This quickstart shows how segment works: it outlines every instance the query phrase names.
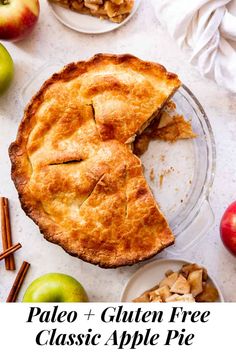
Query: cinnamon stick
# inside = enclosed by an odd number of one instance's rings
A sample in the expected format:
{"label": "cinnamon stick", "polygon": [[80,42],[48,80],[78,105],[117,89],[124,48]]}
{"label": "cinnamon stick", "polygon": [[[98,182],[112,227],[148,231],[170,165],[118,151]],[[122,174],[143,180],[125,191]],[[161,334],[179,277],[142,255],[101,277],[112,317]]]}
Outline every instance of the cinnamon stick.
{"label": "cinnamon stick", "polygon": [[22,247],[23,246],[19,243],[17,243],[17,244],[9,248],[5,251],[2,253],[0,253],[0,261],[7,258],[8,256],[12,254],[16,251]]}
{"label": "cinnamon stick", "polygon": [[18,272],[12,287],[8,296],[6,302],[16,302],[17,297],[23,283],[27,273],[30,266],[30,265],[28,262],[24,261],[21,266],[20,270]]}
{"label": "cinnamon stick", "polygon": [[[1,213],[1,227],[2,239],[2,243],[3,251],[4,251],[8,248],[7,245],[6,225],[5,216],[5,198],[1,197],[0,199]],[[10,270],[10,267],[9,258],[6,258],[5,261],[5,266],[6,270]]]}
{"label": "cinnamon stick", "polygon": [[[3,251],[5,251],[11,247],[12,247],[11,227],[10,222],[9,206],[8,199],[4,197],[0,197],[1,215],[1,225],[2,239]],[[15,263],[13,253],[6,257],[5,260],[5,266],[6,270],[15,270]]]}

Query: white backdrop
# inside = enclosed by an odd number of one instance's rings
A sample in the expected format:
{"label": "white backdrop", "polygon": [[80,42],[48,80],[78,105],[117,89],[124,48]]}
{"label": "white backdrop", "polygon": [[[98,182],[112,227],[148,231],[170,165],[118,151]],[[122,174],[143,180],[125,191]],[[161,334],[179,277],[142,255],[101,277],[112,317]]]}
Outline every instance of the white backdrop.
{"label": "white backdrop", "polygon": [[[155,353],[159,352],[163,354],[168,353],[195,354],[211,352],[227,352],[232,353],[235,342],[235,326],[233,322],[236,314],[236,304],[191,304],[187,305],[181,304],[162,304],[158,306],[157,304],[146,304],[142,306],[142,311],[163,311],[163,322],[147,323],[142,322],[136,323],[105,323],[101,321],[101,314],[105,308],[110,307],[105,319],[109,319],[108,315],[115,313],[112,308],[123,305],[123,310],[130,311],[136,311],[141,305],[139,304],[67,304],[14,304],[0,305],[1,349],[1,353],[6,352],[10,353],[15,352],[27,354],[50,353],[93,353],[114,353],[119,352],[118,348],[109,341],[109,345],[104,345],[115,330],[117,331],[119,343],[124,330],[130,334],[134,334],[136,330],[143,334],[150,328],[152,334],[159,333],[160,337],[156,346],[145,346],[140,344],[135,351],[135,353]],[[88,333],[88,329],[92,329],[92,334],[101,333],[100,344],[96,346],[79,346],[75,345],[69,346],[44,345],[40,346],[35,343],[35,338],[40,331],[45,330],[52,331],[55,327],[58,335],[62,333],[72,333],[76,334],[83,333]],[[40,307],[41,315],[44,319],[43,311],[52,311],[55,305],[59,305],[57,313],[64,311],[76,311],[78,316],[75,322],[71,323],[66,322],[62,323],[39,323],[39,316],[34,316],[31,323],[27,323],[30,311],[30,306]],[[178,339],[173,339],[170,346],[164,346],[167,336],[168,330],[176,330],[183,334],[183,329],[185,330],[184,334],[194,334],[193,344],[189,346],[184,345],[178,346]],[[182,323],[182,311],[202,311],[210,311],[209,321],[205,323],[200,322],[194,323],[191,322],[188,315],[185,323]],[[175,317],[175,323],[169,323],[173,306],[178,306],[179,317]],[[49,333],[46,331],[41,336],[41,344],[45,343],[50,337]],[[84,314],[87,314],[91,309],[94,314],[89,321]],[[122,351],[124,354],[130,350],[130,344],[127,344]]]}

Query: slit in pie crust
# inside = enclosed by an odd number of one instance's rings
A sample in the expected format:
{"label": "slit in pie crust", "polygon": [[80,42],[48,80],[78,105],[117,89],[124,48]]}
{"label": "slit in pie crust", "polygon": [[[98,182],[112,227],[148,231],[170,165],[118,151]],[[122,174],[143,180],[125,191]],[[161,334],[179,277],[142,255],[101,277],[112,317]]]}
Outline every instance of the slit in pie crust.
{"label": "slit in pie crust", "polygon": [[12,163],[12,177],[18,191],[21,204],[27,215],[31,217],[39,227],[46,239],[61,246],[70,254],[88,262],[109,268],[133,264],[153,256],[174,242],[174,237],[165,218],[153,197],[144,177],[140,159],[132,151],[130,141],[163,106],[179,87],[181,83],[176,75],[168,72],[159,64],[143,61],[130,55],[112,55],[100,54],[87,61],[70,64],[46,81],[40,90],[33,98],[27,108],[19,128],[16,140],[10,147],[9,152]]}

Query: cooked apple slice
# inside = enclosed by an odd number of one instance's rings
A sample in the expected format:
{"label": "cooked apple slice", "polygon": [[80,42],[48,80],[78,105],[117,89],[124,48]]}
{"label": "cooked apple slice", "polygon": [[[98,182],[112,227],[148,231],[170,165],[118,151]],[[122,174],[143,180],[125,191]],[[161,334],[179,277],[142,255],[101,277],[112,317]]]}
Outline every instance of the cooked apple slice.
{"label": "cooked apple slice", "polygon": [[172,295],[165,299],[167,300],[164,302],[174,302],[178,301],[179,295],[178,294],[174,294]]}
{"label": "cooked apple slice", "polygon": [[176,281],[172,286],[170,290],[172,293],[183,294],[189,294],[190,292],[190,285],[184,276],[180,274],[177,279]]}
{"label": "cooked apple slice", "polygon": [[150,302],[155,302],[162,303],[163,302],[160,296],[158,297],[156,297],[155,300],[154,300]]}
{"label": "cooked apple slice", "polygon": [[174,273],[173,270],[167,270],[165,273],[166,278],[167,277]]}
{"label": "cooked apple slice", "polygon": [[146,302],[150,302],[149,296],[147,292],[138,297],[132,300],[132,302],[139,303]]}
{"label": "cooked apple slice", "polygon": [[202,283],[203,274],[203,270],[201,268],[200,270],[196,270],[190,273],[188,277],[188,280],[190,287],[192,295],[195,297],[200,294],[203,290]]}
{"label": "cooked apple slice", "polygon": [[153,291],[149,293],[149,300],[150,302],[154,302],[156,298],[159,298],[161,296],[155,291]]}
{"label": "cooked apple slice", "polygon": [[166,302],[195,302],[195,300],[193,296],[191,295],[193,294],[188,294],[182,295],[174,294],[172,295],[166,299]]}
{"label": "cooked apple slice", "polygon": [[197,296],[196,298],[196,302],[214,302],[218,301],[219,297],[219,295],[217,289],[209,282],[205,283],[203,283],[203,289],[202,293]]}
{"label": "cooked apple slice", "polygon": [[169,297],[171,294],[170,290],[168,286],[164,286],[160,288],[157,290],[157,291],[161,297],[164,302],[168,296]]}
{"label": "cooked apple slice", "polygon": [[179,273],[175,272],[166,277],[160,282],[159,286],[160,288],[164,286],[168,286],[170,289],[176,281],[179,275]]}
{"label": "cooked apple slice", "polygon": [[193,263],[195,264],[187,264],[183,265],[183,267],[181,269],[180,273],[186,278],[188,278],[189,274],[196,270],[201,270],[202,268],[203,272],[203,279],[205,282],[208,278],[208,274],[206,269],[198,265],[199,264]]}
{"label": "cooked apple slice", "polygon": [[171,294],[170,290],[168,286],[164,286],[160,288],[151,293],[150,294],[150,298],[151,300],[152,296],[160,296],[163,302],[164,301],[165,303],[166,298],[167,298],[172,295]]}
{"label": "cooked apple slice", "polygon": [[151,299],[148,301],[153,302],[163,302],[163,301],[160,295],[155,292],[154,292],[150,293],[150,295],[149,299]]}

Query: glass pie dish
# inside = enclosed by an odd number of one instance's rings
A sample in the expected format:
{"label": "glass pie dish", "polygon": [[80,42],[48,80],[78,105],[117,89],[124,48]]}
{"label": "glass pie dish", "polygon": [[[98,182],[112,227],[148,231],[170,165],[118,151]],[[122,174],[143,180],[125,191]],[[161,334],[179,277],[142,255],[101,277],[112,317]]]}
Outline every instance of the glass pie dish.
{"label": "glass pie dish", "polygon": [[[140,157],[144,166],[144,173],[155,198],[169,222],[176,239],[175,245],[168,248],[168,253],[178,254],[195,245],[204,235],[208,229],[214,222],[214,215],[209,202],[209,194],[214,179],[216,154],[215,143],[211,127],[208,119],[201,105],[191,91],[184,84],[174,95],[173,100],[176,105],[176,109],[177,113],[184,116],[186,120],[191,120],[192,127],[197,136],[196,138],[188,140],[180,140],[173,143],[157,140],[150,142],[148,150]],[[21,100],[23,108],[29,102],[31,98],[38,90],[44,81],[48,78],[55,72],[59,71],[63,65],[62,63],[54,63],[43,66],[27,84],[23,88],[21,94]]]}
{"label": "glass pie dish", "polygon": [[[214,222],[214,215],[209,202],[209,195],[214,178],[215,173],[216,151],[214,137],[210,123],[202,106],[190,90],[184,84],[174,95],[173,100],[176,105],[176,109],[177,113],[183,115],[185,119],[191,121],[192,127],[197,136],[195,139],[183,140],[171,143],[156,140],[151,142],[148,150],[141,158],[145,168],[145,175],[155,197],[169,222],[176,239],[175,245],[168,249],[168,252],[175,254],[185,251],[190,247],[196,244]],[[153,181],[153,175],[156,176]]]}

